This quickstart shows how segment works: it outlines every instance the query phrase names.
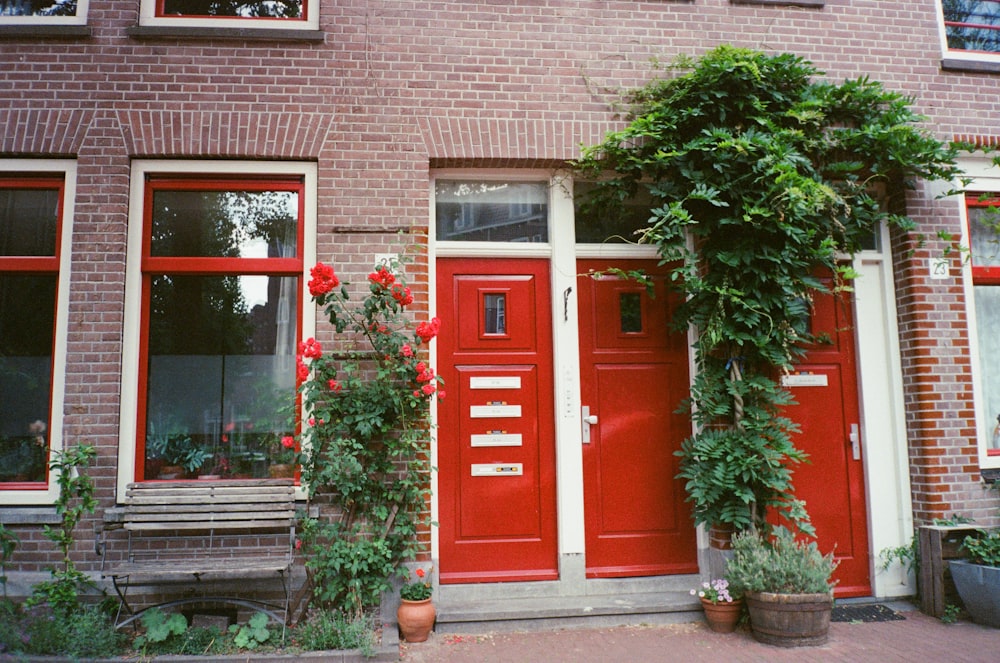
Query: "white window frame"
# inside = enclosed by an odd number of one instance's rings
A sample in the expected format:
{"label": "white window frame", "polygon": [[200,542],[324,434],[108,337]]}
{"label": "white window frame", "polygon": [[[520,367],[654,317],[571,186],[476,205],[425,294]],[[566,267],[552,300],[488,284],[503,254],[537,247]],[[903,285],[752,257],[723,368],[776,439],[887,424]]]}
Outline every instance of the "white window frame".
{"label": "white window frame", "polygon": [[[41,173],[64,177],[60,243],[59,248],[59,271],[57,283],[52,375],[49,438],[50,453],[63,449],[63,415],[64,407],[68,328],[68,319],[73,226],[77,171],[77,163],[73,160],[51,159],[2,159],[0,163],[0,174],[7,175],[29,173]],[[16,506],[53,504],[58,497],[57,477],[50,472],[46,489],[0,490],[0,499],[5,505]]]}
{"label": "white window frame", "polygon": [[83,26],[87,24],[87,17],[89,6],[89,0],[77,0],[77,14],[74,16],[0,16],[0,25],[6,26],[11,25],[38,26]]}
{"label": "white window frame", "polygon": [[975,51],[969,51],[961,49],[949,49],[947,42],[947,34],[944,17],[942,0],[935,0],[935,8],[938,24],[940,45],[942,57],[947,60],[971,63],[988,63],[992,65],[1000,64],[1000,53],[991,53]]}
{"label": "white window frame", "polygon": [[[318,169],[315,163],[292,162],[173,160],[134,160],[131,171],[125,285],[126,291],[122,359],[122,376],[117,481],[118,501],[124,500],[127,486],[135,477],[142,305],[142,250],[145,183],[148,174],[182,175],[210,175],[214,177],[271,176],[302,176],[304,181],[304,196],[303,284],[309,280],[309,270],[316,264],[317,188]],[[302,321],[302,340],[315,335],[316,310],[310,301],[300,302]]]}
{"label": "white window frame", "polygon": [[141,27],[206,28],[212,29],[221,28],[252,30],[258,29],[303,30],[319,30],[319,12],[320,0],[303,0],[307,5],[305,20],[287,19],[208,17],[204,18],[184,17],[156,17],[156,0],[140,0],[139,24]]}
{"label": "white window frame", "polygon": [[[978,458],[980,470],[1000,469],[1000,456],[989,456],[987,452],[991,435],[996,424],[995,414],[991,415],[983,405],[985,397],[982,378],[972,273],[972,260],[963,260],[962,272],[968,327],[967,333],[970,345],[970,355],[973,382],[974,408],[976,423]],[[956,161],[964,174],[971,181],[963,188],[968,192],[1000,194],[1000,169],[989,156],[961,158]],[[971,247],[971,241],[969,236],[967,207],[964,195],[954,197],[959,209],[963,247]]]}

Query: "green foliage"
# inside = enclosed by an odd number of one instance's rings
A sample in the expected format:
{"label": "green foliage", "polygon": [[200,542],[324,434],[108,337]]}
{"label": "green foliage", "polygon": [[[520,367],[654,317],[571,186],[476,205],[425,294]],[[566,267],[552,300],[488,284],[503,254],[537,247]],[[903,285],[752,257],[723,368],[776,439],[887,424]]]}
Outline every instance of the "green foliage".
{"label": "green foliage", "polygon": [[351,614],[341,611],[321,610],[313,612],[306,621],[295,629],[297,644],[306,650],[337,650],[360,649],[363,655],[370,655],[374,653],[375,639],[374,619],[363,614]]}
{"label": "green foliage", "polygon": [[124,650],[127,638],[116,630],[108,614],[94,606],[84,606],[71,613],[44,608],[38,608],[28,612],[22,612],[13,604],[5,602],[0,605],[0,654],[15,654],[45,656],[62,656],[74,659],[88,659],[116,657]]}
{"label": "green foliage", "polygon": [[961,612],[961,608],[954,604],[949,603],[944,607],[944,611],[940,619],[941,622],[950,625],[956,623]]}
{"label": "green foliage", "polygon": [[423,568],[417,568],[414,573],[418,579],[416,581],[404,583],[400,590],[400,595],[402,599],[413,601],[421,601],[431,598],[433,590],[431,579],[428,571]]}
{"label": "green foliage", "polygon": [[165,614],[158,608],[152,608],[144,613],[140,620],[145,630],[144,634],[135,638],[133,645],[143,656],[169,654],[200,655],[224,653],[229,649],[225,633],[217,627],[195,628],[189,626],[185,617],[178,613]]}
{"label": "green foliage", "polygon": [[733,556],[727,565],[726,575],[733,593],[744,595],[748,592],[793,593],[827,593],[834,587],[830,580],[836,565],[832,553],[824,555],[819,551],[815,541],[807,542],[797,541],[791,531],[783,527],[776,527],[770,540],[755,530],[746,530],[733,536]]}
{"label": "green foliage", "polygon": [[271,634],[268,628],[268,617],[265,613],[259,612],[253,615],[245,625],[234,624],[229,627],[229,631],[233,636],[233,641],[235,646],[241,649],[245,649],[254,650],[270,640]]}
{"label": "green foliage", "polygon": [[[599,182],[586,206],[614,215],[643,188],[653,200],[649,227],[640,231],[640,241],[656,245],[663,262],[671,266],[670,282],[684,300],[672,320],[678,329],[697,328],[699,335],[695,347],[696,375],[690,405],[701,432],[679,452],[697,522],[766,526],[766,510],[776,507],[803,531],[809,530],[805,507],[794,499],[790,466],[805,459],[793,446],[794,425],[774,419],[791,397],[772,380],[793,366],[814,339],[809,326],[813,297],[844,289],[851,274],[838,261],[858,251],[882,223],[909,230],[914,222],[898,213],[904,191],[916,178],[950,180],[957,177],[956,152],[916,126],[923,119],[911,111],[910,100],[864,77],[836,84],[812,80],[821,73],[802,58],[789,54],[773,55],[722,45],[693,62],[685,60],[686,73],[652,82],[630,94],[630,125],[586,149],[576,167],[581,177]],[[738,478],[732,491],[712,491],[707,485],[721,477]],[[732,463],[722,449],[732,448]]]}
{"label": "green foliage", "polygon": [[7,586],[6,565],[20,541],[16,534],[0,523],[0,583],[3,587],[3,598],[7,599]]}
{"label": "green foliage", "polygon": [[970,524],[973,520],[961,514],[956,513],[951,515],[950,517],[933,519],[932,523],[937,526],[956,526]]}
{"label": "green foliage", "polygon": [[919,545],[916,537],[912,537],[910,543],[903,546],[891,547],[880,551],[878,556],[879,560],[879,567],[884,571],[888,570],[894,562],[898,562],[904,569],[908,573],[912,571],[916,571],[919,567]]}
{"label": "green foliage", "polygon": [[44,536],[58,546],[62,554],[62,567],[49,569],[53,580],[40,582],[33,586],[32,596],[26,602],[29,607],[47,602],[56,612],[71,614],[80,610],[79,593],[82,588],[95,588],[95,584],[87,574],[77,569],[69,554],[74,542],[74,530],[84,515],[93,513],[97,506],[93,479],[83,472],[96,456],[96,450],[92,445],[80,444],[65,450],[53,452],[49,467],[59,486],[59,493],[55,505],[57,514],[62,517],[59,527],[44,526]]}
{"label": "green foliage", "polygon": [[980,529],[978,536],[966,536],[961,546],[968,554],[973,563],[987,566],[1000,567],[1000,531],[996,530],[990,531]]}
{"label": "green foliage", "polygon": [[338,508],[337,519],[306,519],[303,526],[304,553],[314,584],[313,598],[322,606],[344,609],[377,604],[403,560],[412,559],[418,549],[418,529],[428,524],[423,511],[429,495],[430,402],[438,391],[439,378],[419,355],[420,345],[435,337],[439,323],[436,318],[409,331],[404,313],[412,298],[395,264],[376,268],[369,276],[367,296],[359,303],[350,302],[347,285],[341,286],[332,269],[319,263],[312,271],[310,291],[348,347],[344,353],[326,353],[310,338],[300,350],[299,369],[303,406],[309,420],[301,435],[301,475],[311,500],[318,495]]}

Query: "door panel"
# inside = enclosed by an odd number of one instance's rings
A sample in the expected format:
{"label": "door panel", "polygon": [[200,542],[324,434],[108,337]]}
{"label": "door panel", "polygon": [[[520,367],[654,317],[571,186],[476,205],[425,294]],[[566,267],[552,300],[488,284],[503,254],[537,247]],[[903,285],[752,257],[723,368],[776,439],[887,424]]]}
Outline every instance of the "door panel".
{"label": "door panel", "polygon": [[555,500],[555,457],[551,327],[548,261],[534,260],[438,259],[438,310],[443,322],[438,341],[440,375],[444,376],[448,397],[439,404],[438,451],[438,486],[440,521],[440,578],[442,583],[548,580],[558,578]]}
{"label": "door panel", "polygon": [[[651,299],[642,285],[615,277],[592,278],[584,275],[578,279],[579,301],[582,402],[598,420],[591,428],[591,441],[583,445],[587,575],[591,577],[637,576],[697,572],[695,531],[681,481],[675,480],[679,467],[674,452],[691,432],[688,417],[674,413],[688,391],[688,363],[684,336],[667,330],[673,304],[660,277],[656,280],[656,297]],[[655,261],[578,261],[578,274],[610,268],[643,269],[652,274],[657,270]]]}
{"label": "door panel", "polygon": [[835,591],[838,597],[867,596],[871,594],[870,562],[864,477],[860,438],[856,450],[852,440],[852,431],[860,429],[853,321],[850,297],[846,295],[836,299],[831,295],[819,295],[815,298],[812,325],[814,334],[824,334],[828,341],[813,346],[793,374],[783,379],[798,403],[788,408],[787,415],[801,426],[801,433],[793,439],[796,446],[809,454],[809,462],[796,466],[793,477],[797,497],[804,500],[812,522],[816,528],[819,545],[824,552],[833,550],[840,564],[834,576],[838,581]]}

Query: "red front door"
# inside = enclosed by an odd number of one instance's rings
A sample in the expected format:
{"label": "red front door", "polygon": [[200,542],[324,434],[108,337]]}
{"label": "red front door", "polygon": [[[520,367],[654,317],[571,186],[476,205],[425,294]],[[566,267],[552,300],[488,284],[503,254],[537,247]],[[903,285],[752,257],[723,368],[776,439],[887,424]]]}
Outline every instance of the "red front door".
{"label": "red front door", "polygon": [[[675,479],[679,465],[674,453],[691,431],[689,418],[675,412],[688,393],[688,356],[685,335],[667,331],[674,301],[667,293],[663,277],[657,276],[655,298],[650,298],[644,287],[633,281],[612,277],[593,278],[584,275],[578,279],[582,402],[597,422],[589,427],[589,441],[583,441],[586,565],[589,577],[639,576],[698,572],[695,529],[685,498],[683,482]],[[657,273],[656,261],[582,261],[578,261],[578,274],[615,267]]]}
{"label": "red front door", "polygon": [[787,415],[801,426],[801,433],[794,438],[795,445],[809,454],[809,462],[795,466],[793,481],[797,497],[804,500],[812,522],[816,528],[819,546],[825,553],[833,550],[838,561],[836,595],[840,597],[871,595],[870,561],[862,454],[853,320],[849,295],[838,298],[826,295],[816,297],[812,325],[814,334],[825,334],[829,341],[814,345],[793,374],[782,379],[798,403],[787,410]]}
{"label": "red front door", "polygon": [[439,405],[438,447],[438,487],[440,523],[440,578],[443,583],[549,580],[558,578],[557,552],[551,310],[548,260],[455,259],[437,260],[438,309],[443,325],[438,341],[440,375],[444,377],[447,396]]}

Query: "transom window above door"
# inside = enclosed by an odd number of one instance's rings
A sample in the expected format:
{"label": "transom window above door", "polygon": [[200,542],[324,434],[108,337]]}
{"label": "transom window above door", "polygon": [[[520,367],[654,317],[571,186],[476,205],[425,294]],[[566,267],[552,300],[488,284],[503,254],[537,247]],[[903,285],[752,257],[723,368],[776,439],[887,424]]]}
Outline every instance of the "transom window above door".
{"label": "transom window above door", "polygon": [[436,237],[438,241],[541,243],[548,242],[548,183],[530,182],[456,180],[442,179],[435,182],[435,211]]}

